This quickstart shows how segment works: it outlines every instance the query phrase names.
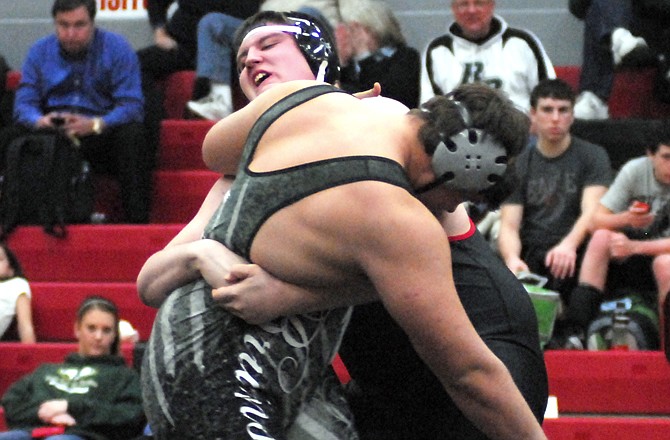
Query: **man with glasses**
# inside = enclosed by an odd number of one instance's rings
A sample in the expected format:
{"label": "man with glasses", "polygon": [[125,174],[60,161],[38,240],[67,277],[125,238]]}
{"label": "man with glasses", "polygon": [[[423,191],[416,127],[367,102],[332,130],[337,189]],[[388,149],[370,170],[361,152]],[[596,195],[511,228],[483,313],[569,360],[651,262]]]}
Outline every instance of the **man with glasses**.
{"label": "man with glasses", "polygon": [[528,112],[531,91],[539,81],[548,78],[555,78],[554,68],[539,39],[529,31],[509,27],[503,19],[494,13],[496,4],[495,0],[452,0],[451,7],[455,21],[449,26],[447,34],[435,38],[428,45],[423,55],[421,83],[421,103],[436,95],[446,94],[461,84],[467,83],[482,82],[505,92],[518,107]]}

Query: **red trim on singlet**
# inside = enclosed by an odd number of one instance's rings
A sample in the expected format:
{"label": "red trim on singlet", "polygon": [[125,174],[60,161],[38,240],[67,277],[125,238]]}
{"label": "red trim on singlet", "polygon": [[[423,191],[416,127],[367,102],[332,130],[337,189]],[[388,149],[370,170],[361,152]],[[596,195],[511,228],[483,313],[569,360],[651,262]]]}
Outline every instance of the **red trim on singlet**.
{"label": "red trim on singlet", "polygon": [[450,242],[454,242],[464,240],[473,236],[476,230],[476,226],[470,217],[469,219],[468,217],[470,224],[470,229],[466,232],[462,234],[453,236],[449,236],[449,240]]}

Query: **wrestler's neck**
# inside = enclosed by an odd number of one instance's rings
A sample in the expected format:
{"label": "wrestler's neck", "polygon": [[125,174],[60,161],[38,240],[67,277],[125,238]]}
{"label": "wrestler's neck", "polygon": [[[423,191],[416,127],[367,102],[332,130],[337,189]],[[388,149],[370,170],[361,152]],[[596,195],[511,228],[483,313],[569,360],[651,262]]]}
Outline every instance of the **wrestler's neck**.
{"label": "wrestler's neck", "polygon": [[422,188],[433,182],[436,178],[431,165],[431,157],[426,153],[424,145],[420,141],[418,137],[419,129],[425,122],[411,115],[406,115],[409,121],[408,125],[410,129],[406,141],[401,144],[405,146],[404,157],[404,163],[401,163],[405,169],[413,188]]}

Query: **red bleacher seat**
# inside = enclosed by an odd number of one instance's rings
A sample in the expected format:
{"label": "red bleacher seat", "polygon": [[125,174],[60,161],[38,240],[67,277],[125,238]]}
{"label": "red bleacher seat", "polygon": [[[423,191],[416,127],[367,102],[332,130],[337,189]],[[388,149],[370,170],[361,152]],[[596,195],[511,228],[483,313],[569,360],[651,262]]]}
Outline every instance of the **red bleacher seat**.
{"label": "red bleacher seat", "polygon": [[5,81],[5,90],[11,91],[15,91],[18,87],[21,79],[21,72],[16,70],[10,70],[7,74]]}
{"label": "red bleacher seat", "polygon": [[549,393],[557,397],[559,413],[623,414],[670,415],[670,365],[661,351],[632,351],[628,352],[606,351],[559,351],[546,351],[545,360],[549,376]]}
{"label": "red bleacher seat", "polygon": [[31,283],[33,319],[37,340],[41,342],[69,342],[75,340],[73,326],[69,325],[66,318],[75,316],[78,306],[89,295],[100,295],[111,300],[117,305],[121,319],[127,320],[137,329],[141,341],[146,341],[150,334],[152,325],[157,310],[143,304],[138,296],[135,282],[120,283],[35,282]]}
{"label": "red bleacher seat", "polygon": [[193,91],[193,87],[195,79],[195,71],[187,70],[176,72],[168,76],[163,82],[164,104],[166,119],[182,119],[184,116],[184,111],[187,102],[191,99]]}
{"label": "red bleacher seat", "polygon": [[154,178],[154,200],[150,219],[151,223],[185,223],[196,214],[205,197],[215,182],[221,175],[211,171],[157,171]]}
{"label": "red bleacher seat", "polygon": [[[655,98],[653,89],[656,72],[656,67],[647,67],[643,68],[622,68],[616,71],[612,92],[608,103],[609,107],[610,117],[614,119],[629,118],[670,118],[670,104],[664,103]],[[577,91],[579,84],[579,79],[581,70],[580,66],[556,66],[555,70],[558,77],[564,80]]]}
{"label": "red bleacher seat", "polygon": [[157,168],[160,170],[202,170],[206,169],[205,165],[202,159],[202,143],[206,134],[214,124],[214,121],[201,120],[164,120],[162,123],[160,141],[160,150],[158,156],[158,164]]}
{"label": "red bleacher seat", "polygon": [[640,418],[585,417],[563,417],[556,419],[546,419],[543,425],[544,430],[549,440],[668,440],[670,431],[670,419],[664,419],[644,417]]}
{"label": "red bleacher seat", "polygon": [[181,229],[182,225],[73,225],[68,228],[68,237],[61,240],[44,233],[42,228],[37,226],[21,226],[10,236],[9,245],[15,252],[21,263],[28,279],[32,282],[46,281],[53,282],[135,282],[140,269],[148,257],[165,246],[170,239]]}

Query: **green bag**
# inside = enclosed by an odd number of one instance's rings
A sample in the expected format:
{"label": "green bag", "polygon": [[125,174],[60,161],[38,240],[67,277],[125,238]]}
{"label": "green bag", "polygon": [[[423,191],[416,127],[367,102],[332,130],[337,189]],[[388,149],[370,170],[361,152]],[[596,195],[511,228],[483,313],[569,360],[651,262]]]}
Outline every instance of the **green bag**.
{"label": "green bag", "polygon": [[560,297],[559,293],[543,288],[547,282],[547,278],[528,272],[520,272],[516,276],[522,283],[529,295],[533,304],[537,316],[540,342],[542,349],[548,343],[553,334],[556,319],[559,313],[561,305]]}

